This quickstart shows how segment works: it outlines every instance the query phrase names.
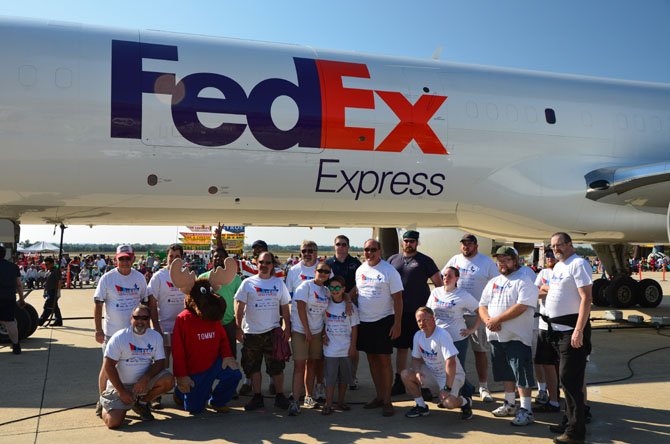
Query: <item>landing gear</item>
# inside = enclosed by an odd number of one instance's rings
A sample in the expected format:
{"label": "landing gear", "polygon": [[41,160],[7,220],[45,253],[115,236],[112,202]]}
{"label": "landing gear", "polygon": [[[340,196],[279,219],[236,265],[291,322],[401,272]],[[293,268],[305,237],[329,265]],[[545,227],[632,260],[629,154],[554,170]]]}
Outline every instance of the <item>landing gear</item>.
{"label": "landing gear", "polygon": [[626,308],[631,307],[636,304],[637,300],[638,282],[627,276],[619,276],[611,281],[604,291],[604,296],[609,305],[616,308]]}
{"label": "landing gear", "polygon": [[592,298],[594,306],[602,307],[606,307],[610,305],[605,297],[604,292],[605,288],[609,285],[609,280],[602,278],[593,281],[592,294]]}
{"label": "landing gear", "polygon": [[659,283],[652,279],[643,279],[638,285],[637,303],[642,307],[657,307],[661,303],[663,296],[663,292]]}

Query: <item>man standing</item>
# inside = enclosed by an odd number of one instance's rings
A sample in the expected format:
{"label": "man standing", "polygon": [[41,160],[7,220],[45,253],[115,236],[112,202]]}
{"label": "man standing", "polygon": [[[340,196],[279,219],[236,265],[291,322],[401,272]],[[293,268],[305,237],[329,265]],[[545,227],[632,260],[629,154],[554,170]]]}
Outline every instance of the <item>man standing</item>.
{"label": "man standing", "polygon": [[364,245],[364,253],[366,262],[356,270],[356,289],[353,293],[354,301],[358,303],[360,320],[359,333],[357,340],[357,349],[366,353],[372,377],[376,391],[376,397],[363,407],[369,409],[381,407],[383,416],[393,416],[394,410],[391,401],[391,387],[393,380],[393,373],[391,363],[391,356],[393,349],[393,341],[400,336],[403,307],[402,293],[403,289],[401,278],[398,272],[387,262],[381,259],[381,247],[378,241],[374,239],[368,239]]}
{"label": "man standing", "polygon": [[577,443],[584,442],[586,432],[585,423],[585,402],[583,390],[587,358],[591,351],[591,330],[589,319],[592,296],[592,269],[586,260],[576,255],[570,236],[566,233],[560,232],[551,236],[551,248],[559,261],[554,267],[545,302],[545,308],[550,327],[557,336],[556,348],[560,356],[559,377],[564,390],[567,423],[564,429],[560,426],[551,426],[551,431],[563,433],[553,440],[558,443]]}
{"label": "man standing", "polygon": [[308,240],[304,240],[301,245],[301,261],[290,268],[287,274],[285,282],[288,290],[291,296],[292,297],[295,290],[304,282],[315,278],[317,261],[318,246],[314,241]]}
{"label": "man standing", "polygon": [[19,306],[24,307],[25,301],[19,267],[15,264],[5,260],[6,248],[0,243],[0,323],[4,325],[6,329],[12,345],[12,352],[15,354],[21,354],[21,348],[19,342],[19,336],[17,324],[15,319],[16,299],[17,292],[19,296]]}
{"label": "man standing", "polygon": [[[94,295],[95,307],[94,311],[95,333],[95,340],[102,345],[104,357],[106,344],[113,334],[129,326],[131,315],[133,311],[141,302],[146,303],[146,295],[147,285],[144,276],[132,267],[134,259],[134,253],[131,245],[118,245],[115,257],[118,266],[113,270],[103,275],[99,282]],[[99,376],[99,392],[102,393],[107,383],[104,361]],[[101,414],[101,408],[99,403],[95,414]],[[103,313],[104,307],[104,325],[102,319]]]}
{"label": "man standing", "polygon": [[[534,383],[532,351],[533,324],[538,292],[533,282],[519,270],[519,259],[515,248],[502,246],[496,252],[497,265],[501,274],[490,281],[482,291],[479,314],[486,327],[488,338],[492,350],[491,355],[494,379],[503,382],[505,394],[504,404],[492,412],[497,417],[516,415],[511,424],[515,426],[525,426],[534,422],[531,403],[531,388]],[[521,408],[516,411],[515,402],[515,387],[518,387],[521,404]]]}
{"label": "man standing", "polygon": [[[327,259],[325,262],[331,266],[333,276],[342,276],[345,280],[345,299],[356,285],[355,278],[356,271],[361,264],[359,260],[349,254],[350,242],[348,237],[344,235],[339,235],[334,239],[335,253],[333,257]],[[351,359],[351,363],[353,382],[349,387],[350,391],[358,389],[357,371],[359,360],[359,354],[357,349]]]}
{"label": "man standing", "polygon": [[62,314],[58,305],[58,300],[60,296],[61,280],[61,273],[59,269],[55,268],[54,260],[51,256],[44,259],[44,264],[47,269],[44,287],[44,295],[45,299],[43,312],[38,321],[38,325],[43,326],[53,312],[55,319],[51,326],[63,326]]}
{"label": "man standing", "polygon": [[[465,234],[460,241],[461,254],[453,256],[442,270],[443,275],[451,265],[455,267],[460,271],[459,287],[466,291],[479,301],[483,290],[488,281],[499,274],[495,264],[489,257],[478,252],[477,238],[471,234]],[[474,352],[476,368],[479,380],[479,392],[481,400],[485,402],[494,402],[487,385],[488,375],[488,354],[491,350],[486,335],[486,326],[482,322],[478,329],[470,337],[471,345]]]}
{"label": "man standing", "polygon": [[410,229],[403,234],[403,247],[402,254],[396,254],[391,256],[388,261],[400,274],[403,286],[403,310],[401,330],[401,335],[393,342],[396,349],[396,372],[391,394],[393,396],[405,393],[405,386],[400,376],[403,370],[407,368],[409,351],[412,346],[414,335],[419,329],[415,316],[416,310],[426,304],[430,294],[430,289],[427,282],[429,278],[437,288],[443,286],[440,271],[433,260],[429,257],[417,251],[417,247],[419,243],[419,232]]}
{"label": "man standing", "polygon": [[154,420],[148,404],[162,394],[169,392],[173,385],[173,377],[165,368],[165,358],[161,335],[149,328],[150,316],[149,306],[141,305],[132,311],[131,326],[118,331],[110,338],[106,348],[103,366],[109,378],[105,390],[101,393],[100,400],[103,409],[102,418],[109,429],[118,428],[123,422],[127,411],[131,409],[140,416],[141,421]]}
{"label": "man standing", "polygon": [[261,365],[264,358],[266,362],[266,371],[273,378],[276,391],[275,406],[283,410],[289,409],[289,402],[283,393],[283,373],[285,366],[285,361],[273,359],[273,330],[281,325],[280,312],[284,322],[283,336],[286,341],[290,338],[291,328],[289,310],[290,296],[282,279],[273,275],[274,265],[274,256],[268,252],[263,252],[258,256],[259,274],[245,279],[235,295],[235,314],[237,326],[237,340],[243,344],[242,353],[242,366],[246,377],[251,379],[253,393],[253,397],[245,406],[245,410],[249,411],[262,408],[264,404],[261,392]]}

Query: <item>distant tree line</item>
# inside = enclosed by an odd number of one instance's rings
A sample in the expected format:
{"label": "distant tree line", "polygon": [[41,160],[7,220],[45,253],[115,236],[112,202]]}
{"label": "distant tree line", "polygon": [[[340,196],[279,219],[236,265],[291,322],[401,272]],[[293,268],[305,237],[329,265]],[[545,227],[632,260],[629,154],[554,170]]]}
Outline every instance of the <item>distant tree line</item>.
{"label": "distant tree line", "polygon": [[[99,244],[85,243],[64,243],[63,246],[64,251],[93,253],[106,252],[114,252],[119,243],[103,243]],[[131,244],[134,250],[140,252],[150,251],[153,252],[165,251],[170,244],[160,244],[152,243],[150,244]],[[271,252],[294,252],[300,250],[300,245],[287,245],[269,244],[268,247]],[[331,251],[334,247],[330,245],[319,245],[319,251]],[[351,246],[350,251],[360,252],[364,250],[362,247]],[[251,245],[245,245],[245,250],[251,250]],[[24,247],[31,246],[24,243]]]}

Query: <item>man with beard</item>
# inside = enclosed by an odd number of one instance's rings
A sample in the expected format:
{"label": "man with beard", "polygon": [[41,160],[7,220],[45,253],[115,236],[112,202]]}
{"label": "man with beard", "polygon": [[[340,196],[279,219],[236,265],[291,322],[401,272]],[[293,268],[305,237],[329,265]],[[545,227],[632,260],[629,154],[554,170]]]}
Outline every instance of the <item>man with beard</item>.
{"label": "man with beard", "polygon": [[566,403],[564,424],[550,427],[551,431],[563,434],[553,439],[555,443],[577,443],[584,442],[586,430],[585,425],[586,418],[585,399],[583,390],[587,358],[591,351],[591,330],[589,319],[592,296],[592,269],[586,260],[576,255],[570,236],[566,233],[560,232],[551,236],[551,247],[558,261],[554,268],[545,302],[546,306],[546,315],[549,319],[550,326],[557,337],[554,345],[560,357],[559,372],[560,381],[563,387]]}
{"label": "man with beard", "polygon": [[149,328],[150,316],[150,307],[141,305],[133,310],[130,327],[118,331],[108,340],[103,366],[109,379],[105,389],[100,396],[100,403],[103,407],[102,418],[109,429],[117,428],[122,424],[128,410],[132,409],[143,421],[154,420],[148,404],[162,394],[169,392],[173,385],[173,377],[165,368],[165,357],[162,338],[160,334]]}
{"label": "man with beard", "polygon": [[[478,302],[481,298],[482,291],[489,281],[499,274],[496,266],[490,258],[478,252],[477,238],[471,234],[465,234],[460,241],[460,249],[461,253],[452,257],[441,271],[444,275],[450,266],[457,268],[460,274],[459,286],[473,296]],[[484,402],[494,402],[487,385],[488,375],[488,354],[491,350],[487,338],[485,324],[481,323],[479,327],[470,337],[470,343],[475,356],[476,369],[479,379],[479,389],[480,399]]]}
{"label": "man with beard", "polygon": [[[417,251],[417,247],[419,243],[419,231],[409,230],[403,234],[402,254],[396,254],[391,256],[388,261],[400,274],[403,286],[403,309],[401,329],[401,335],[395,340],[393,345],[396,349],[396,372],[391,394],[393,396],[405,393],[405,386],[401,378],[401,374],[408,366],[409,351],[413,344],[413,338],[419,328],[415,319],[415,313],[418,308],[425,305],[430,295],[430,288],[427,282],[429,278],[437,288],[443,285],[440,271],[433,260],[429,257]],[[426,387],[424,394],[430,399],[429,391]]]}
{"label": "man with beard", "polygon": [[[534,383],[532,351],[531,347],[535,308],[537,304],[537,289],[528,277],[519,272],[519,258],[514,248],[502,246],[496,250],[497,267],[501,274],[489,281],[482,293],[479,314],[486,327],[488,339],[491,345],[491,356],[494,380],[503,382],[505,400],[503,405],[493,411],[493,415],[498,417],[515,416],[511,423],[515,426],[525,426],[534,422],[531,403],[531,388]],[[515,387],[518,387],[521,405],[517,412],[515,404]]]}

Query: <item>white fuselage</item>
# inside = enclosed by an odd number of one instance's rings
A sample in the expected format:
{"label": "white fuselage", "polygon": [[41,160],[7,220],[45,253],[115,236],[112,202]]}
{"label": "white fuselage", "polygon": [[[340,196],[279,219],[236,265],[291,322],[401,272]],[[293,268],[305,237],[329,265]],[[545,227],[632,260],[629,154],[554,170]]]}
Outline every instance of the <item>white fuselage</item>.
{"label": "white fuselage", "polygon": [[27,223],[118,224],[192,224],[225,219],[227,223],[249,225],[458,227],[487,236],[527,240],[547,239],[554,231],[569,231],[577,240],[667,242],[665,207],[608,204],[586,199],[585,173],[601,168],[666,163],[670,136],[670,86],[338,52],[298,46],[149,31],[133,31],[4,19],[0,24],[0,49],[0,143],[3,169],[0,178],[0,217]]}

